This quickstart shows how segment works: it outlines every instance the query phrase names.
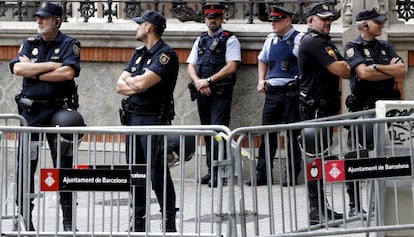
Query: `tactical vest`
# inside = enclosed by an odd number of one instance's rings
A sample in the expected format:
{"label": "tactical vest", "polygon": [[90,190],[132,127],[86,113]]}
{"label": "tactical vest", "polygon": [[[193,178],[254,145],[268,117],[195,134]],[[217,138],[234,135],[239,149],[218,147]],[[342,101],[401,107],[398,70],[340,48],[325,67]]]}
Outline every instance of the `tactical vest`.
{"label": "tactical vest", "polygon": [[280,40],[275,44],[272,42],[276,39],[273,39],[269,50],[270,51],[269,58],[268,68],[267,79],[274,78],[293,78],[298,75],[298,65],[296,56],[292,52],[294,45],[294,39],[299,32],[295,30],[287,40]]}
{"label": "tactical vest", "polygon": [[[198,76],[201,78],[206,78],[216,73],[223,68],[226,64],[225,53],[226,55],[226,42],[233,34],[228,31],[224,31],[212,37],[208,35],[208,32],[203,32],[200,36],[198,47],[198,56],[196,64],[197,66],[196,68]],[[230,84],[234,84],[235,80],[235,73],[229,78],[223,79],[219,81],[216,85],[220,85],[221,84],[225,85]]]}

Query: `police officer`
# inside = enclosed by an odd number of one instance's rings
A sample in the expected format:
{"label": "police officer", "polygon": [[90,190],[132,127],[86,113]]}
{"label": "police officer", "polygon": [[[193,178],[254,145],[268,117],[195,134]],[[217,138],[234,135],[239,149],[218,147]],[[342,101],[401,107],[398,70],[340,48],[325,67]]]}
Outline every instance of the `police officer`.
{"label": "police officer", "polygon": [[[329,33],[334,14],[329,9],[327,5],[323,3],[313,3],[306,8],[306,12],[308,31],[306,35],[302,38],[299,50],[298,60],[300,76],[300,91],[301,95],[300,102],[300,114],[302,120],[306,120],[339,114],[340,105],[339,78],[350,78],[350,68],[330,39]],[[311,225],[318,224],[325,220],[324,212],[326,203],[322,182],[318,185],[317,181],[308,181],[308,193],[310,204],[310,210],[309,217]],[[327,216],[327,220],[342,219],[343,215],[335,212],[328,208]]]}
{"label": "police officer", "polygon": [[396,86],[395,77],[403,77],[407,72],[406,67],[401,57],[397,54],[395,50],[389,42],[376,39],[376,37],[381,35],[386,19],[385,15],[380,15],[376,9],[363,9],[356,15],[356,24],[360,34],[356,39],[346,44],[345,49],[345,57],[352,69],[353,74],[350,80],[350,85],[352,94],[347,98],[347,106],[351,112],[374,108],[376,100],[399,100],[401,96]]}
{"label": "police officer", "polygon": [[[61,32],[59,29],[62,23],[62,7],[53,3],[44,2],[33,16],[37,16],[38,35],[24,40],[20,47],[17,57],[11,60],[10,65],[11,72],[15,75],[23,76],[23,87],[21,92],[16,98],[19,111],[27,121],[29,126],[54,126],[57,124],[51,124],[52,119],[55,114],[63,108],[77,109],[78,107],[76,86],[74,78],[78,76],[80,71],[80,45],[79,41]],[[60,192],[60,203],[62,207],[63,215],[63,226],[65,231],[70,231],[76,227],[72,225],[72,192]],[[61,158],[58,162],[56,147],[57,143],[55,134],[47,134],[46,137],[50,147],[54,166],[55,168],[59,163],[61,168],[72,168],[73,154],[61,154]],[[42,145],[42,137],[38,134],[32,134],[30,147],[31,147],[31,177],[30,192],[33,193],[33,186],[34,174],[38,160],[38,150]],[[31,211],[34,207],[32,198],[28,217],[24,212],[25,222],[29,224],[27,230],[34,230],[33,224],[31,218]],[[23,195],[18,192],[17,199],[18,204],[23,202]],[[20,180],[27,180],[29,177],[25,177]],[[19,211],[23,211],[21,206]]]}
{"label": "police officer", "polygon": [[[300,39],[304,35],[292,27],[292,16],[296,13],[280,6],[270,6],[270,12],[269,19],[272,23],[273,33],[268,35],[261,51],[258,57],[258,79],[257,90],[261,93],[265,93],[266,95],[263,111],[262,120],[263,125],[277,124],[295,122],[299,120],[299,93],[297,56]],[[284,186],[296,184],[299,173],[301,169],[300,162],[300,151],[296,138],[299,134],[295,131],[293,137],[288,141],[293,141],[293,150],[288,149],[287,159],[289,172],[289,178],[286,174],[281,184]],[[256,177],[256,185],[267,185],[266,170],[265,143],[263,137],[259,150],[259,154]],[[273,133],[269,135],[269,147],[271,162],[275,154],[278,145],[277,134]],[[294,163],[294,170],[291,169],[291,163]],[[247,185],[252,185],[249,181]],[[271,165],[273,169],[273,161]]]}
{"label": "police officer", "polygon": [[[406,66],[401,58],[389,42],[376,39],[376,37],[381,35],[386,20],[385,16],[378,13],[377,9],[365,9],[358,12],[356,16],[356,24],[360,34],[357,38],[352,41],[347,43],[345,47],[345,58],[349,64],[352,70],[352,76],[350,79],[351,94],[347,97],[346,102],[349,111],[353,112],[375,108],[375,102],[378,100],[400,100],[401,95],[396,84],[395,77],[403,77],[407,72]],[[353,183],[347,183],[347,189],[349,196],[349,203],[350,209],[348,213],[350,217],[358,215],[363,212],[360,202],[360,190],[358,182]]]}
{"label": "police officer", "polygon": [[[146,10],[142,16],[132,19],[138,24],[136,36],[136,40],[144,42],[144,46],[136,48],[135,52],[119,78],[116,87],[117,92],[127,97],[122,104],[126,116],[123,120],[123,124],[128,126],[137,125],[170,125],[174,115],[173,98],[173,93],[177,79],[179,67],[178,58],[174,50],[163,41],[161,37],[166,27],[166,19],[161,13],[153,10]],[[166,174],[166,193],[163,192],[164,178],[164,171],[163,154],[160,148],[163,140],[161,136],[151,136],[151,153],[152,185],[162,210],[164,209],[163,204],[163,198],[166,194],[166,211],[165,215],[167,219],[165,229],[166,232],[176,232],[175,218],[176,216],[176,196],[173,184],[168,167]],[[147,164],[147,136],[127,136],[126,147],[127,163],[134,164]],[[145,232],[145,219],[146,211],[145,207],[146,201],[146,186],[135,186],[133,190],[134,203],[135,207],[134,212],[134,226],[131,226],[131,231],[140,232]],[[135,148],[136,154],[129,153]]]}
{"label": "police officer", "polygon": [[[240,43],[234,34],[222,29],[224,5],[218,4],[207,4],[203,6],[206,26],[208,27],[208,32],[203,32],[195,41],[187,61],[188,65],[188,74],[196,90],[196,94],[199,116],[202,125],[222,125],[229,126],[233,88],[236,78],[236,72],[239,60],[241,62],[241,54]],[[211,166],[212,152],[214,155],[213,160],[218,160],[218,144],[214,141],[214,152],[211,151],[211,138],[205,138],[206,148],[208,172],[206,176],[202,177],[201,184],[208,184],[217,187],[217,167],[211,172]]]}

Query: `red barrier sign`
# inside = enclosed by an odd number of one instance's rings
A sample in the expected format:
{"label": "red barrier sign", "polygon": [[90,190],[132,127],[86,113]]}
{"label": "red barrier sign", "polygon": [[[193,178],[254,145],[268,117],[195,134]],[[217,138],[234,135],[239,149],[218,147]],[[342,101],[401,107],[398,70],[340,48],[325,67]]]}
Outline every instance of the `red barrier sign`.
{"label": "red barrier sign", "polygon": [[331,182],[344,181],[346,180],[345,169],[345,160],[332,160],[334,161],[329,161],[325,162],[325,170],[326,176],[325,174],[326,182]]}
{"label": "red barrier sign", "polygon": [[308,181],[311,181],[318,180],[322,179],[322,160],[321,158],[317,158],[311,162],[307,164],[307,177]]}

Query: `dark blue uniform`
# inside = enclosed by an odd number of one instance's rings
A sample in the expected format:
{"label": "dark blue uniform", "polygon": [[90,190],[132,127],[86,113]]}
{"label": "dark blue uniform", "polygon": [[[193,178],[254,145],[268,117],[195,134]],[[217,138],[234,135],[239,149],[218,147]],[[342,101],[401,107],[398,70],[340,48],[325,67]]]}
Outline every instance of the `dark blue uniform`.
{"label": "dark blue uniform", "polygon": [[[209,96],[205,96],[198,92],[197,93],[197,103],[201,125],[220,125],[229,126],[230,120],[231,105],[233,93],[233,89],[236,78],[234,74],[231,77],[223,79],[210,85],[211,93]],[[226,46],[227,40],[234,35],[227,31],[221,31],[211,37],[207,32],[201,33],[198,43],[198,54],[196,62],[196,67],[197,73],[200,78],[207,78],[219,71],[226,65]],[[211,172],[211,141],[210,137],[205,139],[206,144],[207,164],[209,168],[209,175]],[[218,160],[218,143],[214,141],[214,146],[213,159]],[[215,168],[215,176],[218,174]]]}
{"label": "dark blue uniform", "polygon": [[[179,65],[177,56],[174,50],[160,39],[149,51],[146,47],[137,48],[125,69],[129,73],[134,76],[143,74],[145,70],[149,70],[157,74],[161,77],[161,81],[144,92],[131,96],[125,101],[126,105],[124,107],[128,114],[127,125],[135,126],[138,125],[170,125],[173,117],[173,91],[175,87],[177,79]],[[152,185],[162,210],[163,194],[163,179],[164,175],[163,170],[163,154],[160,148],[163,140],[161,136],[152,136],[151,139]],[[127,159],[127,163],[138,164],[146,164],[147,154],[147,136],[128,136],[126,144]],[[167,169],[166,200],[166,207],[167,213],[176,213],[176,199],[175,192],[169,169]],[[146,191],[145,187],[137,186],[135,189],[135,218],[143,218],[145,214],[145,209]],[[136,139],[135,143],[136,154],[130,154],[130,144],[132,138]]]}
{"label": "dark blue uniform", "polygon": [[[266,82],[265,86],[266,94],[262,117],[262,125],[269,125],[296,122],[299,120],[299,87],[297,77],[299,73],[298,70],[297,58],[293,51],[295,45],[299,43],[302,34],[292,28],[283,38],[277,38],[277,35],[272,34],[267,38],[261,53],[259,55],[259,60],[268,65],[268,71],[266,75]],[[288,153],[287,157],[288,167],[291,167],[292,160],[294,160],[295,167],[294,171],[296,180],[300,170],[300,150],[296,138],[299,132],[295,131],[293,137],[289,140],[294,141],[292,145],[293,149],[288,149]],[[267,184],[266,174],[265,143],[263,140],[259,149],[259,156],[257,168],[257,185]],[[271,161],[275,155],[278,144],[277,138],[277,134],[273,133],[269,135],[269,148]],[[287,185],[287,179],[283,180],[284,185]],[[292,178],[292,172],[290,169],[289,173]],[[273,169],[273,161],[271,165]],[[287,147],[291,147],[289,144]]]}
{"label": "dark blue uniform", "polygon": [[[19,106],[19,111],[27,121],[29,126],[54,126],[57,124],[51,124],[51,120],[57,111],[63,108],[68,108],[77,109],[77,94],[75,81],[73,80],[58,82],[47,82],[36,80],[32,78],[23,78],[23,87],[21,93],[16,97],[16,101],[19,103],[20,98],[28,98],[34,101],[31,107]],[[25,40],[21,46],[17,57],[11,60],[10,65],[11,72],[14,73],[13,68],[15,63],[19,62],[19,56],[27,56],[33,62],[57,62],[62,63],[62,66],[69,66],[73,68],[75,72],[75,77],[79,76],[80,68],[80,42],[77,40],[61,32],[59,32],[56,38],[52,41],[44,41],[40,35],[36,37],[31,37]],[[54,167],[57,167],[56,134],[47,134],[46,136],[50,147]],[[63,208],[67,208],[71,210],[72,202],[72,192],[62,192],[60,195],[60,202]],[[38,159],[37,153],[30,153],[35,156],[31,158],[31,177],[30,192],[33,193],[34,189],[33,181]],[[60,164],[60,168],[72,168],[73,155],[61,154]],[[32,134],[31,139],[33,145],[43,140],[38,134]],[[34,203],[30,203],[31,210]],[[24,177],[22,181],[27,180]],[[22,198],[23,195],[17,195]]]}
{"label": "dark blue uniform", "polygon": [[[389,79],[378,81],[359,80],[354,68],[363,63],[368,66],[375,64],[380,64],[389,65],[392,58],[400,58],[392,46],[389,42],[375,39],[368,42],[364,40],[359,36],[354,40],[347,43],[345,47],[345,58],[350,66],[352,74],[350,81],[351,94],[346,98],[346,105],[349,111],[353,112],[375,108],[375,102],[378,100],[400,100],[400,92],[396,87],[396,83],[395,78],[391,77]],[[349,205],[352,210],[361,210],[360,189],[359,182],[347,182],[346,184],[349,197]],[[351,143],[351,130],[348,133],[348,142]],[[368,150],[373,148],[369,145],[367,145]]]}
{"label": "dark blue uniform", "polygon": [[359,80],[354,70],[359,65],[363,63],[368,66],[374,64],[380,64],[389,65],[392,58],[400,58],[392,46],[389,42],[375,39],[370,42],[364,41],[359,35],[354,41],[346,43],[345,50],[345,58],[349,64],[352,70],[352,78],[350,78],[350,86],[352,95],[347,98],[347,106],[351,112],[375,108],[374,107],[377,100],[400,100],[400,93],[396,88],[395,78],[392,77],[388,79],[379,81],[373,81]]}
{"label": "dark blue uniform", "polygon": [[[343,60],[342,56],[331,41],[329,35],[322,35],[317,31],[309,29],[308,33],[303,37],[299,49],[298,62],[300,74],[300,90],[301,94],[300,105],[300,110],[301,120],[306,120],[335,115],[337,115],[340,109],[339,77],[331,73],[326,66],[338,60]],[[308,181],[308,193],[310,204],[310,219],[311,223],[318,222],[320,217],[319,208],[324,212],[326,202],[324,193],[322,180],[318,181]],[[335,213],[335,219],[341,219],[342,215]],[[332,210],[328,209],[328,219],[331,218],[330,214]],[[308,146],[313,144],[307,144]]]}
{"label": "dark blue uniform", "polygon": [[319,117],[324,117],[339,114],[340,106],[339,77],[331,73],[326,67],[328,65],[338,60],[342,60],[342,57],[336,47],[331,41],[329,36],[320,34],[320,33],[311,29],[309,31],[302,39],[299,51],[298,60],[300,74],[300,91],[303,98],[305,101],[313,100],[317,103],[313,106],[308,106],[300,105],[301,116],[301,120],[313,119]]}

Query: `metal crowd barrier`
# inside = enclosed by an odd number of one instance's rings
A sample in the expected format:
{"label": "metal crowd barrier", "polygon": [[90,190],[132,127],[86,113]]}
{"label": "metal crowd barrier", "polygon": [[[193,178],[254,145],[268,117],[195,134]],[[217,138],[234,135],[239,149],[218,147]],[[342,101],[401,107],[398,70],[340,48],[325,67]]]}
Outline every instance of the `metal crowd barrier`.
{"label": "metal crowd barrier", "polygon": [[[356,236],[383,236],[407,231],[404,236],[413,236],[414,224],[411,211],[414,205],[414,184],[412,176],[413,152],[412,133],[414,117],[400,117],[372,118],[375,114],[375,109],[321,119],[291,124],[237,128],[227,138],[235,141],[232,149],[228,143],[226,148],[231,151],[229,158],[233,159],[237,181],[240,185],[232,187],[239,198],[235,204],[241,227],[238,231],[239,236],[331,236],[343,234],[352,234]],[[285,188],[282,184],[284,172],[296,177],[294,168],[288,168],[288,159],[293,163],[294,156],[286,150],[295,142],[299,142],[302,170],[297,180],[291,180]],[[256,169],[260,139],[265,143],[267,185],[259,186],[247,186],[247,182],[256,183]],[[309,180],[318,180],[318,202],[327,204],[320,205],[319,212],[321,216],[318,223],[310,222],[310,199],[308,195],[308,184]],[[354,200],[360,197],[361,206],[358,210],[363,214],[349,216],[349,197],[346,182],[360,192],[359,196],[353,193]],[[270,134],[276,134],[279,147],[274,158],[270,157],[269,138]],[[333,219],[329,208],[343,214],[343,218]],[[295,131],[300,135],[294,138]],[[273,170],[269,162],[273,162]]]}
{"label": "metal crowd barrier", "polygon": [[[0,202],[1,208],[0,231],[3,236],[218,236],[323,236],[343,234],[367,234],[374,233],[378,236],[396,232],[413,231],[414,227],[412,213],[405,213],[414,207],[412,171],[412,126],[414,117],[369,118],[375,111],[368,111],[291,124],[240,128],[231,131],[225,126],[155,126],[119,127],[25,127],[25,120],[18,116],[0,116],[0,143],[1,159]],[[131,210],[133,195],[129,190],[139,176],[134,173],[135,166],[125,164],[125,138],[127,136],[146,136],[149,143],[152,136],[163,135],[162,148],[164,167],[164,180],[168,164],[173,179],[177,200],[176,233],[164,233],[165,218],[151,189],[151,169],[145,169],[145,178],[140,180],[147,184],[146,215],[146,232],[130,232],[130,225],[133,214]],[[48,145],[44,137],[37,151],[40,155],[38,167],[34,177],[35,185],[34,192],[30,193],[28,188],[29,178],[21,180],[30,169],[31,134],[56,134],[58,138],[73,140],[73,169],[53,169]],[[199,185],[201,177],[206,173],[204,137],[217,141],[219,145],[217,152],[219,159],[212,164],[218,167],[218,188]],[[318,201],[327,204],[319,209],[322,214],[318,224],[309,224],[308,180],[319,180],[324,191],[318,195]],[[63,232],[61,211],[58,193],[68,191],[73,193],[72,201],[73,207],[72,219],[75,227],[70,231]],[[299,143],[302,171],[297,180],[293,179],[284,187],[280,185],[285,171],[295,177],[295,169],[286,169],[287,160],[294,158],[288,151],[294,142]],[[267,165],[266,176],[269,182],[263,186],[247,186],[246,182],[256,183],[255,170],[259,143],[263,138]],[[359,185],[361,201],[361,215],[349,217],[348,197],[346,181],[355,188]],[[274,158],[269,156],[270,134],[276,134],[279,147]],[[30,230],[25,219],[30,211],[29,199],[34,198],[34,207],[31,213],[34,230]],[[345,215],[332,221],[328,216],[329,208]],[[66,148],[62,143],[58,143],[58,158]],[[17,167],[21,167],[23,174],[16,177]],[[54,183],[67,177],[65,185]],[[307,128],[312,130],[311,136],[306,138]],[[174,148],[170,147],[171,137],[175,139]],[[118,180],[130,180],[127,186]],[[274,162],[274,169],[270,169],[270,162]],[[56,179],[56,171],[63,177]],[[21,193],[23,199],[17,198],[17,193]],[[18,166],[16,160],[23,161]],[[108,177],[110,182],[102,181]],[[162,201],[165,208],[165,197]]]}
{"label": "metal crowd barrier", "polygon": [[[14,193],[16,189],[15,180],[11,178],[8,174],[14,170],[14,161],[16,158],[15,154],[17,154],[17,147],[19,136],[18,132],[9,131],[11,132],[0,131],[0,152],[1,156],[0,165],[1,170],[0,181],[0,190],[1,220],[10,220],[17,218],[15,208],[14,202],[9,202],[14,200]],[[27,122],[23,117],[16,114],[0,114],[0,126],[27,126]],[[0,221],[0,233],[3,227],[3,221]]]}
{"label": "metal crowd barrier", "polygon": [[[0,134],[15,134],[15,139],[7,139],[1,136],[1,201],[0,233],[6,236],[207,236],[233,236],[229,216],[234,216],[234,207],[230,204],[234,203],[234,198],[228,190],[232,182],[225,183],[231,175],[231,167],[224,157],[225,135],[230,133],[229,128],[222,126],[173,126],[85,127],[33,127],[5,124],[0,126]],[[146,232],[130,232],[130,223],[133,217],[131,209],[134,200],[129,189],[125,191],[125,185],[120,181],[126,174],[119,172],[120,166],[131,178],[130,185],[134,185],[133,165],[127,165],[125,158],[125,135],[134,136],[146,136],[149,143],[151,136],[163,135],[163,145],[164,179],[168,164],[175,187],[177,212],[176,223],[177,233],[164,233],[165,219],[151,187],[151,169],[144,169],[146,175],[143,180],[147,183],[146,216]],[[73,169],[57,169],[58,175],[66,177],[68,182],[55,185],[58,179],[62,183],[62,177],[56,178],[51,160],[50,149],[45,138],[45,134],[56,134],[58,139],[67,136],[72,137],[73,143]],[[17,163],[17,154],[23,154],[19,159],[24,161],[22,172],[30,171],[29,150],[18,153],[19,142],[26,142],[29,149],[32,142],[29,135],[36,133],[43,134],[43,140],[37,150],[40,156],[34,179],[35,187],[33,194],[28,192],[28,180],[24,180],[23,185],[17,185],[19,179],[16,175]],[[218,161],[213,162],[213,166],[218,166],[218,188],[200,185],[200,179],[206,172],[204,137],[218,141],[219,146],[218,150],[211,149],[219,155]],[[73,192],[72,203],[73,207],[72,220],[75,228],[65,233],[62,226],[62,213],[59,201],[59,192],[69,191]],[[34,230],[30,230],[28,221],[23,221],[30,211],[29,199],[34,198],[34,207],[31,212]],[[108,176],[117,182],[107,184],[101,180]],[[63,152],[63,143],[58,143],[58,158]],[[23,202],[16,195],[18,189],[22,190]],[[170,138],[175,139],[174,148],[170,146]],[[146,164],[150,168],[150,158]],[[163,204],[164,208],[166,201],[164,197]],[[135,149],[133,144],[131,150]],[[121,175],[119,179],[116,175]]]}

